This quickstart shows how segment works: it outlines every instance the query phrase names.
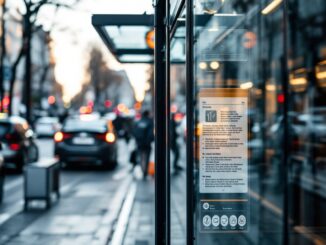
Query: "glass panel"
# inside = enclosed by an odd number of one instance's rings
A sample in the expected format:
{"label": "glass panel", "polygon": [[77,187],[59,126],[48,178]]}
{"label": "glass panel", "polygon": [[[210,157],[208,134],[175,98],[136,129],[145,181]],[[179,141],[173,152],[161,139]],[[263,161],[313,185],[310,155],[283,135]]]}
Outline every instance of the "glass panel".
{"label": "glass panel", "polygon": [[170,187],[171,193],[170,210],[171,229],[171,244],[186,244],[186,162],[186,105],[186,92],[185,88],[186,84],[185,61],[185,32],[184,21],[182,21],[177,29],[174,37],[171,41],[171,45],[170,60],[171,64],[170,71],[170,92],[171,104],[170,127],[170,145],[171,149],[170,160],[171,166]]}
{"label": "glass panel", "polygon": [[177,36],[179,37],[174,37],[171,43],[171,62],[185,62],[186,57],[185,50],[185,38],[183,37],[184,38]]}
{"label": "glass panel", "polygon": [[186,202],[185,204],[186,196],[186,139],[185,135],[186,131],[185,100],[185,65],[175,65],[177,64],[171,66],[171,100],[170,131],[170,139],[171,153],[170,157],[171,167],[171,204],[170,212],[171,228],[170,227],[171,234],[171,244],[186,244]]}
{"label": "glass panel", "polygon": [[127,62],[134,63],[153,63],[153,59],[154,59],[152,55],[122,55],[120,56],[119,57],[119,61],[123,63],[129,63]]}
{"label": "glass panel", "polygon": [[[195,112],[194,132],[195,148],[194,158],[195,206],[195,244],[271,244],[275,245],[280,244],[326,244],[325,228],[326,222],[323,215],[326,211],[325,193],[326,173],[326,33],[326,2],[322,0],[305,1],[301,0],[288,0],[287,26],[284,25],[284,9],[282,0],[195,0],[194,53],[195,92],[194,96]],[[235,104],[241,101],[234,91],[248,91],[248,106],[244,114]],[[287,125],[285,125],[284,111],[288,108]],[[286,82],[289,87],[288,96],[284,92]],[[241,121],[245,116],[248,121],[246,132],[245,120]],[[247,147],[247,153],[243,153],[243,146]],[[284,146],[285,138],[289,144]],[[288,39],[287,47],[283,44]],[[246,139],[242,138],[245,131]],[[287,221],[289,229],[285,227]]]}
{"label": "glass panel", "polygon": [[177,10],[180,6],[181,0],[170,0],[170,16],[174,18]]}
{"label": "glass panel", "polygon": [[283,133],[279,130],[271,134],[271,128],[276,128],[283,111],[283,104],[277,99],[282,96],[282,77],[285,73],[282,69],[283,50],[282,13],[281,5],[276,7],[271,15],[261,13],[265,6],[264,1],[217,1],[196,1],[195,18],[195,84],[196,118],[195,125],[196,152],[195,159],[196,221],[195,228],[196,244],[282,244],[283,199],[285,185],[282,178],[284,171],[282,163],[283,151],[282,147]]}
{"label": "glass panel", "polygon": [[110,37],[113,41],[117,49],[130,48],[144,49],[147,48],[146,41],[146,33],[152,29],[150,27],[142,26],[108,26],[106,27],[105,27]]}
{"label": "glass panel", "polygon": [[289,119],[290,123],[289,127],[290,139],[291,144],[289,158],[290,163],[289,170],[289,192],[290,196],[289,209],[289,218],[291,222],[290,244],[314,244],[318,243],[325,244],[326,240],[325,232],[326,222],[324,216],[326,209],[326,153],[326,89],[325,85],[326,79],[325,73],[326,69],[326,32],[324,27],[326,24],[326,2],[321,0],[303,1],[298,1],[290,0],[289,5],[288,28],[288,42],[289,68],[288,75],[290,84],[289,115]]}

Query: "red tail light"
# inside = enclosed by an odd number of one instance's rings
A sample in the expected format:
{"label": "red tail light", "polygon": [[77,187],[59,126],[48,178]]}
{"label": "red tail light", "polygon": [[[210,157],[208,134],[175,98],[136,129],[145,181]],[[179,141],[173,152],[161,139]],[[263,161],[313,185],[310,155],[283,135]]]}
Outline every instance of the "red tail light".
{"label": "red tail light", "polygon": [[10,149],[14,151],[18,151],[20,149],[20,145],[21,144],[13,143],[9,145]]}
{"label": "red tail light", "polygon": [[11,141],[15,141],[19,140],[19,136],[16,134],[9,134],[9,133],[5,135],[6,140]]}
{"label": "red tail light", "polygon": [[105,140],[105,134],[96,134],[96,138],[100,140]]}
{"label": "red tail light", "polygon": [[55,142],[61,142],[66,139],[70,138],[72,135],[67,133],[60,132],[56,132],[58,133],[55,133],[54,138]]}
{"label": "red tail light", "polygon": [[108,143],[112,143],[115,142],[115,138],[116,138],[114,134],[115,133],[109,132],[102,134],[98,134],[95,136],[99,139],[104,141]]}
{"label": "red tail light", "polygon": [[105,136],[105,138],[106,142],[111,143],[113,143],[115,141],[115,137],[114,133],[110,132],[108,132]]}

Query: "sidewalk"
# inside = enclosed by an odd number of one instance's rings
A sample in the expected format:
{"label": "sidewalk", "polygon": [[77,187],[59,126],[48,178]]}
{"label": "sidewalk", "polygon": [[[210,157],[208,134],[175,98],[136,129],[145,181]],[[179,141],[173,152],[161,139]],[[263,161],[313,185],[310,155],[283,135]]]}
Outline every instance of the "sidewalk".
{"label": "sidewalk", "polygon": [[140,180],[137,181],[137,190],[130,216],[128,225],[124,240],[124,245],[150,245],[154,244],[154,237],[155,217],[154,213],[155,209],[154,181],[155,179],[151,179],[146,181]]}
{"label": "sidewalk", "polygon": [[[20,245],[35,245],[54,244],[58,245],[85,244],[106,244],[108,238],[112,232],[112,228],[121,208],[124,197],[122,194],[126,192],[131,182],[131,178],[113,182],[108,180],[105,175],[101,176],[99,174],[97,182],[82,184],[64,192],[61,200],[48,211],[35,209],[27,212],[21,212],[1,226],[0,232],[1,236],[0,244]],[[15,228],[23,222],[27,223],[20,230]]]}
{"label": "sidewalk", "polygon": [[[152,178],[146,181],[140,180],[137,181],[137,190],[130,216],[128,225],[124,239],[124,245],[154,245],[155,229],[155,191],[154,180]],[[186,217],[186,211],[183,207],[182,203],[184,203],[185,197],[185,174],[183,170],[179,175],[172,175],[171,178],[171,237],[176,245],[182,245],[186,244],[185,238],[186,230],[186,223],[185,225]]]}

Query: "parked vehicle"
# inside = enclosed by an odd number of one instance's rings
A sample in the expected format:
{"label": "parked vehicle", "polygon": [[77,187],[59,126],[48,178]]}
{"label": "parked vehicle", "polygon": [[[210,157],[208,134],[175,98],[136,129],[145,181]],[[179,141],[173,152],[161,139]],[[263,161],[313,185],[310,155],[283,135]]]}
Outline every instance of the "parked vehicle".
{"label": "parked vehicle", "polygon": [[4,182],[4,176],[5,178],[4,171],[4,160],[2,152],[2,144],[0,141],[0,203],[1,203],[3,199],[3,195],[4,189],[3,190]]}
{"label": "parked vehicle", "polygon": [[26,120],[20,117],[12,116],[13,117],[4,118],[0,119],[0,140],[2,143],[2,151],[6,168],[13,164],[19,172],[22,172],[24,165],[28,163],[34,162],[38,160],[39,154],[38,148],[35,141],[36,136],[34,132],[29,125]]}
{"label": "parked vehicle", "polygon": [[36,121],[35,128],[36,133],[38,137],[53,137],[55,133],[56,132],[60,130],[60,126],[59,119],[54,117],[41,117]]}
{"label": "parked vehicle", "polygon": [[104,119],[98,118],[91,115],[80,115],[82,116],[67,119],[63,125],[62,130],[58,132],[54,135],[55,147],[55,154],[59,159],[62,162],[66,164],[81,163],[91,163],[96,165],[100,165],[108,169],[113,169],[117,164],[117,148],[116,139],[117,137],[113,127],[113,124]]}

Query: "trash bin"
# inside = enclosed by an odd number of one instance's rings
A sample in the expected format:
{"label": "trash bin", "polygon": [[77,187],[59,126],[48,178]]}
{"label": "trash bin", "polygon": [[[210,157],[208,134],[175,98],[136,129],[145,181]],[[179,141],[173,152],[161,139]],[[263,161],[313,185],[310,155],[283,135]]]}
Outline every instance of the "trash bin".
{"label": "trash bin", "polygon": [[26,166],[24,172],[25,206],[24,204],[26,210],[30,201],[35,200],[44,200],[46,203],[46,208],[50,208],[52,199],[51,197],[54,192],[59,200],[60,196],[60,165],[58,161],[52,157],[48,159],[42,159],[37,162],[31,164]]}

